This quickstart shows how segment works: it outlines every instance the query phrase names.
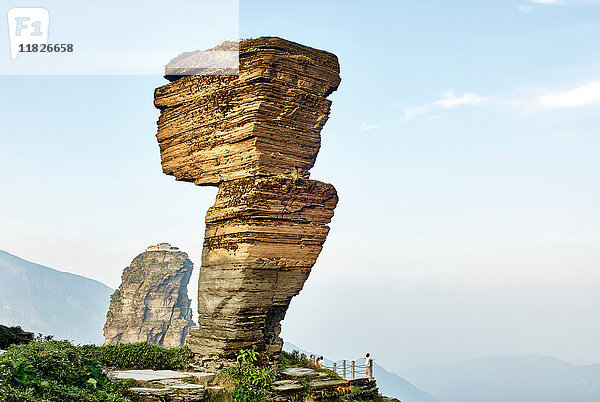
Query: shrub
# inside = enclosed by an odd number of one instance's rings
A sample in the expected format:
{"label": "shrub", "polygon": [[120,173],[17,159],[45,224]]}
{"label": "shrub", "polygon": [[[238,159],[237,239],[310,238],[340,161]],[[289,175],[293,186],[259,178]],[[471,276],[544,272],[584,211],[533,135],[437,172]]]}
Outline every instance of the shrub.
{"label": "shrub", "polygon": [[301,354],[298,350],[294,350],[291,352],[287,352],[282,350],[280,354],[280,363],[283,368],[288,367],[303,367],[315,369],[318,367],[308,359],[304,353]]}
{"label": "shrub", "polygon": [[265,368],[256,367],[259,353],[253,350],[244,350],[242,349],[237,357],[237,365],[226,369],[227,374],[232,378],[235,384],[235,389],[233,393],[233,398],[235,401],[250,402],[267,400],[270,395],[270,387],[275,379],[275,374]]}
{"label": "shrub", "polygon": [[74,346],[69,341],[47,341],[11,346],[6,353],[0,356],[0,400],[10,402],[15,401],[98,401],[125,402],[130,400],[123,396],[123,392],[130,384],[123,382],[112,383],[106,376],[99,361],[86,355],[81,347]]}
{"label": "shrub", "polygon": [[327,374],[330,378],[335,379],[339,379],[341,378],[338,374],[331,370],[318,366],[309,360],[304,353],[301,353],[297,350],[293,350],[292,352],[287,352],[282,350],[280,354],[280,364],[282,368],[291,367],[303,367],[308,368]]}
{"label": "shrub", "polygon": [[187,369],[193,361],[193,353],[186,347],[179,347],[167,348],[146,342],[140,342],[136,343],[98,346],[94,345],[84,345],[80,347],[85,355],[91,358],[97,359],[103,366],[108,367],[122,369],[143,369],[166,370],[164,369],[176,370]]}
{"label": "shrub", "polygon": [[313,400],[312,397],[314,392],[312,387],[310,384],[308,379],[304,378],[300,378],[298,381],[303,388],[301,392],[296,394],[292,396],[291,400],[294,401],[294,400],[298,401]]}

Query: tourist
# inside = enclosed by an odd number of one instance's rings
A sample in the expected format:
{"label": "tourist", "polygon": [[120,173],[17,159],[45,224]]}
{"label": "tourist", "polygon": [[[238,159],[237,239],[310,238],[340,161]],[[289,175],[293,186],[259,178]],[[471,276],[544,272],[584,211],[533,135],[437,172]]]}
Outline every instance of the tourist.
{"label": "tourist", "polygon": [[323,366],[323,356],[321,356],[316,359],[316,366],[320,368],[324,367]]}
{"label": "tourist", "polygon": [[375,359],[370,356],[370,353],[367,353],[365,357],[366,375],[367,377],[371,377],[372,376],[371,367],[372,361],[375,360]]}

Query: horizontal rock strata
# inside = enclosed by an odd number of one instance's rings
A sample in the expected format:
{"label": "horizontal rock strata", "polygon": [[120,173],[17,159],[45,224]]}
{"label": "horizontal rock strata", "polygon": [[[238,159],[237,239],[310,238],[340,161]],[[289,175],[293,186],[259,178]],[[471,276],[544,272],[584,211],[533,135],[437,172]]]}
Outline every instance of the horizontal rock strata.
{"label": "horizontal rock strata", "polygon": [[224,181],[258,175],[281,174],[297,169],[304,177],[314,164],[320,145],[320,132],[328,118],[331,104],[326,98],[340,83],[338,60],[333,54],[293,43],[279,38],[260,38],[240,42],[240,76],[187,76],[155,90],[155,106],[161,110],[157,138],[160,145],[163,171],[179,180],[192,181],[199,185],[214,185]]}
{"label": "horizontal rock strata", "polygon": [[203,260],[198,290],[199,326],[193,329],[188,344],[194,352],[204,356],[212,355],[216,349],[223,355],[234,355],[241,348],[253,347],[273,353],[279,352],[282,345],[279,337],[280,325],[291,300],[302,288],[320,252],[329,230],[328,226],[338,199],[334,187],[318,181],[272,177],[261,177],[235,180],[221,184],[214,206],[209,209],[206,219],[207,226],[203,252]]}
{"label": "horizontal rock strata", "polygon": [[[178,372],[167,370],[127,370],[106,372],[111,381],[129,380],[135,385],[127,390],[127,395],[134,401],[146,402],[214,401],[231,400],[231,385],[221,376],[209,373],[187,372]],[[306,396],[306,389],[310,389],[310,399],[318,401],[349,401],[366,400],[399,401],[379,395],[377,385],[374,379],[363,378],[351,380],[339,378],[333,378],[329,375],[312,369],[296,367],[291,367],[281,370],[277,375],[277,380],[271,385],[269,401],[282,402],[293,400],[304,400]]]}
{"label": "horizontal rock strata", "polygon": [[168,370],[126,370],[124,371],[110,371],[106,374],[112,381],[127,380],[134,382],[135,386],[128,389],[126,393],[129,398],[134,401],[145,402],[155,402],[212,401],[230,400],[231,398],[223,388],[212,384],[216,374],[207,373],[189,372],[179,372]]}
{"label": "horizontal rock strata", "polygon": [[183,345],[190,327],[194,325],[192,318],[191,302],[187,294],[187,286],[192,272],[193,266],[186,253],[178,251],[146,251],[137,256],[123,272],[121,285],[112,296],[104,328],[105,344],[140,342],[146,341],[167,347],[179,346]]}
{"label": "horizontal rock strata", "polygon": [[[336,55],[278,38],[267,37],[241,41],[239,45],[239,75],[177,76],[175,68],[167,69],[167,78],[174,81],[155,90],[155,105],[160,111],[157,139],[159,143],[163,171],[179,180],[193,182],[198,185],[217,185],[219,189],[215,204],[207,213],[202,265],[199,277],[199,326],[191,329],[186,343],[207,367],[215,360],[230,358],[242,348],[253,348],[275,358],[281,349],[280,325],[292,297],[300,291],[323,246],[337,200],[336,190],[331,185],[309,179],[309,170],[314,165],[321,141],[320,132],[329,116],[331,102],[326,98],[340,85],[339,67]],[[193,58],[194,54],[183,54],[172,65],[186,65],[186,57]]]}
{"label": "horizontal rock strata", "polygon": [[311,390],[310,399],[318,401],[364,401],[387,400],[379,394],[379,392],[376,381],[370,378],[346,379],[340,378],[333,378],[329,375],[322,372],[307,368],[293,367],[283,369],[279,374],[279,379],[272,384],[271,389],[274,394],[273,401],[287,401],[295,399],[300,399],[305,396],[307,388]]}

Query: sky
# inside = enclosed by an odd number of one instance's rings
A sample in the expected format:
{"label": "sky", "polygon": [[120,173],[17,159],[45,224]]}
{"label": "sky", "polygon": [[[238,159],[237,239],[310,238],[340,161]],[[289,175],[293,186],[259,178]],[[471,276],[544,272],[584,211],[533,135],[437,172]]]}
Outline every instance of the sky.
{"label": "sky", "polygon": [[[427,1],[239,1],[239,35],[243,38],[274,35],[335,53],[340,60],[342,83],[332,97],[332,114],[322,133],[322,147],[310,177],[335,185],[340,198],[324,249],[301,293],[293,300],[283,325],[283,338],[299,346],[334,359],[354,358],[368,351],[387,369],[399,369],[420,364],[457,361],[485,355],[547,354],[579,364],[600,362],[600,297],[597,289],[600,284],[600,136],[600,2],[559,0]],[[166,240],[186,251],[196,266],[189,293],[194,296],[201,254],[206,209],[214,202],[216,188],[197,187],[162,174],[155,135],[158,112],[152,105],[153,89],[167,83],[160,75],[0,76],[0,172],[0,249],[37,263],[93,278],[117,288],[122,269],[148,245]],[[193,34],[200,48],[213,46],[219,26],[187,25],[190,31],[169,29],[175,20],[143,18],[187,47]],[[122,12],[133,16],[140,9],[132,2],[123,2]]]}

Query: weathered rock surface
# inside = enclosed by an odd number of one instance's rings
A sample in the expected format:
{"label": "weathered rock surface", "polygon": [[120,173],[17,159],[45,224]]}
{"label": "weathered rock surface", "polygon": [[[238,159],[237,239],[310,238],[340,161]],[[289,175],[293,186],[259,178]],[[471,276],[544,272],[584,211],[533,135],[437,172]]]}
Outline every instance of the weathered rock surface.
{"label": "weathered rock surface", "polygon": [[215,377],[215,374],[198,372],[187,372],[168,370],[154,370],[147,369],[143,370],[117,370],[108,372],[108,377],[112,380],[121,380],[130,379],[136,381],[137,385],[143,385],[148,386],[154,382],[176,380],[181,380],[200,385],[209,386]]}
{"label": "weathered rock surface", "polygon": [[179,180],[192,181],[199,185],[216,185],[223,181],[259,175],[284,174],[296,169],[304,178],[314,164],[320,145],[320,132],[328,118],[331,102],[325,98],[337,88],[340,82],[338,61],[335,55],[277,38],[260,38],[241,41],[240,46],[240,65],[239,76],[187,76],[155,90],[155,106],[161,110],[157,138],[160,145],[163,171]]}
{"label": "weathered rock surface", "polygon": [[127,394],[132,400],[140,402],[146,402],[155,401],[159,402],[172,401],[206,401],[229,400],[223,387],[218,386],[211,384],[216,375],[210,373],[188,372],[179,372],[168,370],[125,370],[108,372],[108,377],[112,380],[122,380],[126,379],[135,381],[135,387],[129,388]]}
{"label": "weathered rock surface", "polygon": [[226,182],[221,184],[214,206],[209,209],[206,219],[207,226],[203,254],[203,262],[198,286],[199,326],[192,329],[188,344],[195,353],[204,356],[214,355],[216,351],[223,355],[234,355],[239,349],[252,347],[272,353],[279,353],[283,344],[279,337],[280,325],[291,300],[302,288],[321,250],[329,230],[327,225],[331,219],[338,199],[335,189],[331,185],[311,180],[298,180],[276,177],[257,177]]}
{"label": "weathered rock surface", "polygon": [[[280,372],[278,377],[283,378],[276,381],[272,384],[271,390],[274,394],[274,401],[285,401],[302,399],[303,400],[342,401],[376,400],[380,397],[376,381],[371,378],[362,378],[352,379],[332,378],[327,374],[308,368],[292,367],[284,369]],[[310,399],[306,396],[307,390],[310,390]]]}
{"label": "weathered rock surface", "polygon": [[204,366],[211,367],[213,361],[231,357],[242,348],[253,348],[274,357],[281,351],[280,324],[292,299],[302,288],[323,246],[338,198],[333,185],[307,179],[320,147],[320,132],[328,118],[331,104],[327,98],[340,84],[338,61],[336,55],[278,38],[266,37],[241,41],[239,47],[239,76],[177,76],[167,69],[167,78],[175,81],[155,90],[155,106],[161,110],[157,138],[160,148],[163,171],[181,181],[191,181],[198,185],[219,185],[215,206],[209,209],[206,218],[206,234],[199,280],[199,326],[191,329],[186,342]]}
{"label": "weathered rock surface", "polygon": [[[127,393],[132,400],[141,402],[160,401],[228,401],[232,400],[230,384],[226,388],[214,373],[180,372],[165,370],[126,370],[108,372],[108,377],[113,381],[126,379],[133,380],[135,386],[129,389]],[[375,400],[394,400],[379,396],[377,384],[374,379],[362,378],[352,380],[337,378],[333,378],[328,375],[309,368],[291,367],[283,370],[277,376],[278,380],[272,384],[270,400],[280,402],[295,400],[340,401]]]}
{"label": "weathered rock surface", "polygon": [[187,294],[187,286],[192,272],[193,266],[186,253],[179,251],[146,251],[137,256],[123,272],[121,286],[112,294],[104,330],[105,344],[113,344],[146,341],[167,347],[179,346],[183,345],[190,327],[194,325],[192,318],[191,302]]}

